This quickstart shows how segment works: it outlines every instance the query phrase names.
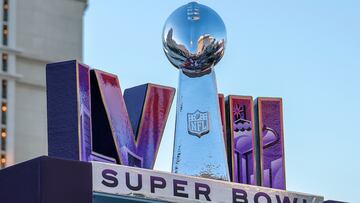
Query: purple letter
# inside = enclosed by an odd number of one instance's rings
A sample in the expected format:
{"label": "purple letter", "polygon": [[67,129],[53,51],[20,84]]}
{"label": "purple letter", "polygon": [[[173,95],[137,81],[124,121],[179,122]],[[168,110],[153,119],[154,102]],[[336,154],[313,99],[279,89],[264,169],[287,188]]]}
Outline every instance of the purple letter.
{"label": "purple letter", "polygon": [[[282,200],[281,200],[279,195],[276,195],[277,202],[280,203],[291,203],[290,199],[288,198],[290,197],[284,196],[283,202]],[[293,201],[293,203],[297,203],[297,198],[294,198]]]}
{"label": "purple letter", "polygon": [[108,187],[114,187],[118,186],[118,181],[116,177],[117,176],[117,172],[113,170],[109,169],[106,169],[102,171],[102,174],[103,178],[111,182],[108,182],[104,180],[103,179],[102,184]]}
{"label": "purple letter", "polygon": [[[271,203],[271,199],[269,195],[263,192],[259,192],[255,194],[254,199],[254,203],[259,203],[259,198],[262,197],[264,197],[267,201],[265,202],[270,203]],[[264,203],[264,201],[260,201],[262,203]]]}
{"label": "purple letter", "polygon": [[256,185],[257,181],[256,174],[256,160],[255,156],[256,152],[255,147],[254,119],[253,106],[253,100],[251,96],[233,96],[228,96],[226,103],[227,115],[227,136],[230,144],[230,154],[229,159],[232,160],[232,168],[230,164],[233,180],[233,182]]}
{"label": "purple letter", "polygon": [[142,187],[142,175],[140,174],[138,174],[138,182],[137,186],[132,186],[130,182],[131,182],[130,180],[130,176],[129,172],[126,172],[126,186],[131,190],[135,191],[139,191]]}
{"label": "purple letter", "polygon": [[47,104],[48,132],[48,152],[49,156],[57,157],[75,160],[90,161],[91,149],[91,117],[90,94],[90,69],[89,67],[74,60],[57,63],[48,64],[46,67]]}
{"label": "purple letter", "polygon": [[185,188],[182,186],[178,186],[181,185],[187,185],[187,181],[179,180],[174,179],[173,182],[173,190],[174,196],[182,197],[187,198],[188,198],[188,194],[184,193],[180,193],[179,191],[185,191]]}
{"label": "purple letter", "polygon": [[[150,183],[151,193],[155,193],[155,188],[157,188],[164,189],[166,186],[166,180],[164,178],[155,176],[150,176]],[[156,183],[155,181],[159,182],[161,183]]]}
{"label": "purple letter", "polygon": [[233,201],[231,202],[236,203],[248,203],[247,195],[246,191],[245,191],[241,189],[237,189],[233,188],[232,191],[232,197]]}
{"label": "purple letter", "polygon": [[256,103],[257,109],[257,118],[258,124],[257,132],[259,139],[260,147],[260,165],[262,168],[260,169],[261,175],[261,180],[262,186],[286,190],[285,177],[284,148],[283,134],[282,111],[282,98],[258,98]]}
{"label": "purple letter", "polygon": [[[211,193],[210,187],[206,184],[199,183],[195,183],[195,198],[198,199],[199,199],[200,194],[204,195],[204,197],[205,197],[207,201],[211,201],[210,196],[209,198],[210,191]],[[199,188],[203,188],[202,190]]]}
{"label": "purple letter", "polygon": [[118,79],[115,75],[97,70],[91,70],[92,91],[93,123],[94,151],[117,159],[118,163],[125,165],[152,169],[154,164],[164,129],[175,91],[174,88],[150,84],[135,87],[125,91],[125,96],[122,95]]}

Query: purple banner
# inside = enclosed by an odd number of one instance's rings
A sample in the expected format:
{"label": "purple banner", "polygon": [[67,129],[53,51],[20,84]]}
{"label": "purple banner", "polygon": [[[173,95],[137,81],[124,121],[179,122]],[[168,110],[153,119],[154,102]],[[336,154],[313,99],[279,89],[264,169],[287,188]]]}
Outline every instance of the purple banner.
{"label": "purple banner", "polygon": [[256,185],[256,174],[255,143],[253,106],[253,100],[251,96],[229,96],[227,100],[228,120],[228,137],[231,141],[231,146],[232,172],[233,182]]}
{"label": "purple banner", "polygon": [[284,151],[283,131],[282,102],[282,98],[258,98],[257,101],[258,128],[258,132],[260,140],[260,154],[261,176],[261,184],[262,186],[286,190],[285,174]]}

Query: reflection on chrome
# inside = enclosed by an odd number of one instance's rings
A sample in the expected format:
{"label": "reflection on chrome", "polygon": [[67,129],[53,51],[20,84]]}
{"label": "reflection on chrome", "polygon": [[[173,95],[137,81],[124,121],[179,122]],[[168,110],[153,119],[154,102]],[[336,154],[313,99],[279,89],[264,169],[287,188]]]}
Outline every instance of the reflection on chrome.
{"label": "reflection on chrome", "polygon": [[226,39],[226,30],[223,22],[219,15],[208,7],[194,2],[192,2],[175,10],[166,21],[163,32],[163,49],[169,61],[177,68],[181,69],[187,76],[196,77],[209,73],[214,65],[218,63],[224,54],[224,51]]}

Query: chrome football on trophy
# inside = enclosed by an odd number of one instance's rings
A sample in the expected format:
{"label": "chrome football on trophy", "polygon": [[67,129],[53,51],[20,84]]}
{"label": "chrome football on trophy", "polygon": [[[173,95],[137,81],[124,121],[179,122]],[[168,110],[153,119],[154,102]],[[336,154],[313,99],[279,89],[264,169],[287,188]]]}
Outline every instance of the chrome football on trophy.
{"label": "chrome football on trophy", "polygon": [[223,57],[226,41],[226,29],[224,23],[219,15],[215,11],[208,7],[194,1],[175,10],[168,18],[164,26],[162,39],[164,51],[168,59],[174,66],[180,70],[179,83],[177,97],[176,124],[172,168],[172,172],[176,173],[222,180],[230,180],[228,170],[225,144],[221,121],[214,67]]}

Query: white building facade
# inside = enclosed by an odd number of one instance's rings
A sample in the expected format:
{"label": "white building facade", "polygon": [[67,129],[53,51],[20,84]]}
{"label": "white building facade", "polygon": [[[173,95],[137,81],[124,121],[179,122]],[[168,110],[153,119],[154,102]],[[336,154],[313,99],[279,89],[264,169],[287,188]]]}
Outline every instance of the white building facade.
{"label": "white building facade", "polygon": [[83,16],[87,6],[87,0],[0,0],[0,29],[2,30],[0,38],[0,97],[1,110],[0,117],[1,130],[0,137],[0,169],[41,155],[47,154],[47,125],[46,100],[45,67],[47,63],[75,59],[82,60],[83,36]]}

